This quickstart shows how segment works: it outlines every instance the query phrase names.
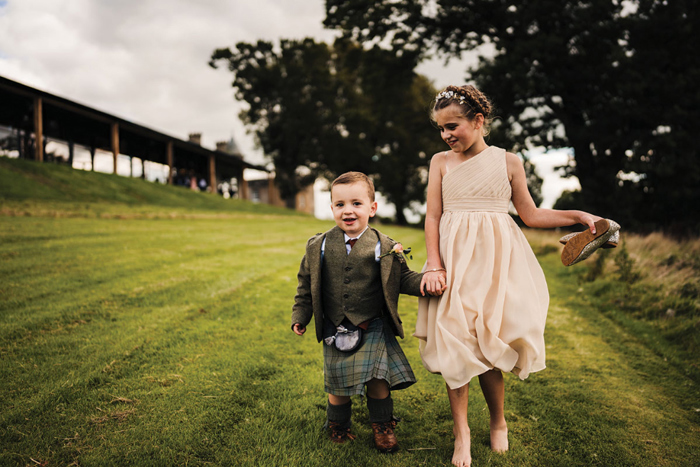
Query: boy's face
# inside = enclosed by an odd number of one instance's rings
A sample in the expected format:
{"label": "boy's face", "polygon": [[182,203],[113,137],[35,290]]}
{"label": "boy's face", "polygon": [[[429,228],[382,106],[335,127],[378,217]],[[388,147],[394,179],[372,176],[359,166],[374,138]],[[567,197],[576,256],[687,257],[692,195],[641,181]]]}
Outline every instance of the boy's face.
{"label": "boy's face", "polygon": [[370,200],[368,192],[368,186],[362,182],[356,182],[349,184],[339,184],[332,187],[331,194],[332,201],[331,206],[334,219],[339,228],[343,230],[348,236],[355,237],[364,231],[368,224],[369,218],[374,216],[377,208],[377,203]]}

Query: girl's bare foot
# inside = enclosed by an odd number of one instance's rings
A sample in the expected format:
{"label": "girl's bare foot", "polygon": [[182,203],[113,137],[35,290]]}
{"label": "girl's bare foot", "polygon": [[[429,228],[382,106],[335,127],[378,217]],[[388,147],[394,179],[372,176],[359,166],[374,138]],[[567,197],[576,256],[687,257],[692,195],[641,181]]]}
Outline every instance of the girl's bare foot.
{"label": "girl's bare foot", "polygon": [[468,429],[461,433],[455,433],[455,446],[452,461],[452,465],[459,467],[470,467],[471,463],[470,438],[470,430]]}
{"label": "girl's bare foot", "polygon": [[492,423],[490,427],[490,439],[491,447],[492,451],[501,453],[507,451],[509,446],[508,443],[508,430],[505,421],[496,423]]}

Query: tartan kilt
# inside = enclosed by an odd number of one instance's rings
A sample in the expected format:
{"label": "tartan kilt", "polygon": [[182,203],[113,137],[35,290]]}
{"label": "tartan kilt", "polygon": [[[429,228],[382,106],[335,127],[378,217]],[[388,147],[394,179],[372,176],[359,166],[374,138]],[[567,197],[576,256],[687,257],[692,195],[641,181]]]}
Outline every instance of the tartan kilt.
{"label": "tartan kilt", "polygon": [[339,351],[333,346],[323,344],[324,366],[324,392],[339,396],[364,395],[366,383],[374,378],[388,381],[390,390],[397,390],[406,388],[415,383],[416,379],[408,361],[391,329],[389,324],[385,324],[383,318],[378,318],[371,321],[367,330],[363,332],[362,342],[356,351],[348,353]]}

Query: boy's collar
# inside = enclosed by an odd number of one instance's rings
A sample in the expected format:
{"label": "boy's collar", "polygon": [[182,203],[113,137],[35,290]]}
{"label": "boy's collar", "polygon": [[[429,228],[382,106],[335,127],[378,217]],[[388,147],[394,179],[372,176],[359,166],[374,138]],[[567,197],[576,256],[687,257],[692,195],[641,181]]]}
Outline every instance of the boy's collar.
{"label": "boy's collar", "polygon": [[369,225],[356,237],[351,237],[346,234],[348,233],[343,232],[344,234],[344,241],[346,242],[351,239],[359,239],[366,231],[369,227]]}

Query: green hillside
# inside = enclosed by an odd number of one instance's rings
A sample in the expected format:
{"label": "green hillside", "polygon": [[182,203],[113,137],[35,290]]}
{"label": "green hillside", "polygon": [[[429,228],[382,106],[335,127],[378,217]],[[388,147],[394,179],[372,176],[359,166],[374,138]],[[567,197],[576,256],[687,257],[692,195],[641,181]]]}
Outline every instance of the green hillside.
{"label": "green hillside", "polygon": [[180,187],[159,184],[136,178],[72,169],[64,165],[30,161],[0,157],[0,207],[6,214],[39,213],[47,215],[96,215],[106,216],[119,213],[122,208],[128,206],[130,215],[156,216],[160,215],[180,215],[197,211],[208,213],[239,213],[246,212],[298,215],[295,211],[233,199],[227,199],[207,193],[196,192]]}

